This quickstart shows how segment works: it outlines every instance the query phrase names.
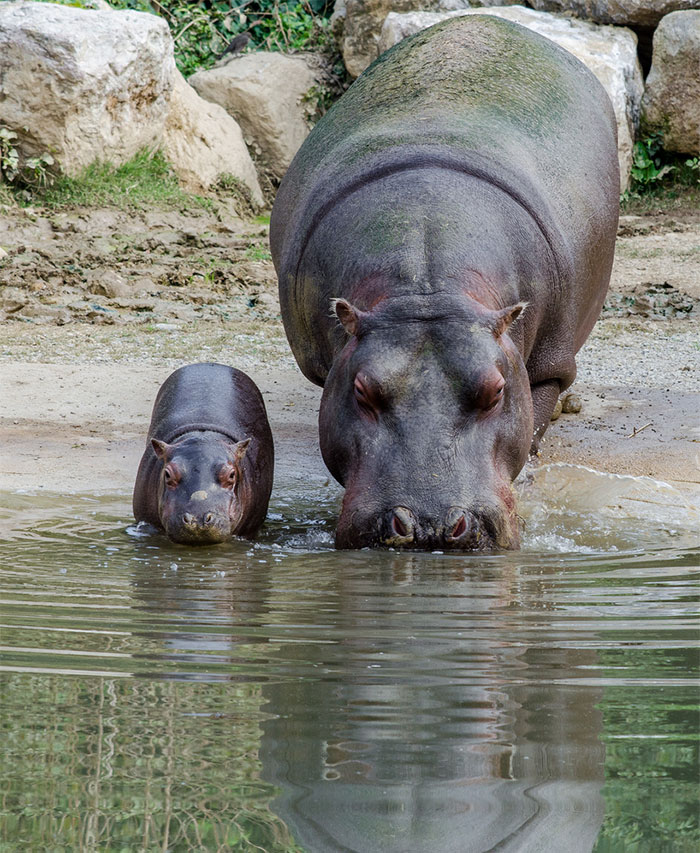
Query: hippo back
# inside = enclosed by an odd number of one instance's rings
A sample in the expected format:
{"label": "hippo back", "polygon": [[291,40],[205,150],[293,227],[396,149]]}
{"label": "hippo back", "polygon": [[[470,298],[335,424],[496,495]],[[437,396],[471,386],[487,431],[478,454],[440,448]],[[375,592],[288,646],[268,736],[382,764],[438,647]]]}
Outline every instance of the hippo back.
{"label": "hippo back", "polygon": [[567,311],[574,311],[578,350],[599,313],[610,274],[619,196],[615,117],[607,95],[592,73],[576,58],[547,39],[516,24],[496,17],[476,15],[450,19],[404,40],[374,62],[317,125],[295,157],[281,185],[271,218],[271,248],[279,279],[282,314],[292,349],[305,375],[322,385],[328,366],[322,347],[316,348],[313,340],[328,314],[328,298],[341,295],[337,283],[305,282],[303,271],[304,253],[316,228],[331,209],[354,192],[391,173],[423,166],[450,169],[488,182],[503,191],[536,222],[552,254],[556,285],[566,297]]}

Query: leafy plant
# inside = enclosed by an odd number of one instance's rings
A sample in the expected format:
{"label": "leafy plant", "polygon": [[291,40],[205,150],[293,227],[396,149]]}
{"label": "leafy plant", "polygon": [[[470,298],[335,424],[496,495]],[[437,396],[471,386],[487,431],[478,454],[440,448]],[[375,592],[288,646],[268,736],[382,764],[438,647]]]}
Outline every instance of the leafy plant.
{"label": "leafy plant", "polygon": [[22,182],[26,185],[32,187],[46,187],[52,183],[53,177],[49,171],[49,167],[53,166],[55,162],[53,156],[46,152],[37,157],[28,158],[25,162],[22,172]]}
{"label": "leafy plant", "polygon": [[700,157],[691,157],[671,153],[663,148],[663,133],[653,132],[645,135],[635,143],[628,190],[622,196],[623,209],[632,210],[662,201],[693,205],[700,196]]}
{"label": "leafy plant", "polygon": [[633,158],[631,170],[631,180],[633,185],[644,187],[657,182],[675,169],[674,165],[666,161],[665,154],[662,145],[662,137],[661,133],[655,133],[636,142],[633,151]]}
{"label": "leafy plant", "polygon": [[53,179],[49,169],[55,162],[51,154],[45,152],[38,156],[25,159],[22,163],[18,146],[18,133],[4,126],[0,126],[0,179],[21,188],[47,187]]}
{"label": "leafy plant", "polygon": [[11,182],[15,180],[19,173],[19,154],[16,146],[17,134],[13,131],[6,127],[0,125],[0,174],[4,180]]}
{"label": "leafy plant", "polygon": [[330,49],[332,41],[328,23],[334,0],[232,0],[195,0],[110,0],[114,8],[144,11],[159,15],[168,22],[174,39],[176,64],[183,74],[188,76],[201,68],[209,67],[222,56],[227,47],[237,35],[248,34],[252,48],[276,51],[288,51]]}

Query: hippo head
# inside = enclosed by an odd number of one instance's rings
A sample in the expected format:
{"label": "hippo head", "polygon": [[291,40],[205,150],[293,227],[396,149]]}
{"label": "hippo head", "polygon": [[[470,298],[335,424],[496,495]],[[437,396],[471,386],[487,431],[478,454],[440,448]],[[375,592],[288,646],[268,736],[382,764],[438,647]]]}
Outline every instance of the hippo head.
{"label": "hippo head", "polygon": [[245,458],[251,438],[236,443],[230,442],[222,435],[210,432],[191,433],[170,445],[153,437],[151,444],[156,455],[162,464],[158,490],[158,509],[160,520],[169,538],[177,542],[192,545],[205,545],[219,543],[238,533],[246,533],[247,510],[252,500],[250,477],[246,476]]}
{"label": "hippo head", "polygon": [[533,413],[528,374],[508,329],[525,307],[524,302],[494,311],[473,299],[434,295],[386,298],[365,312],[342,299],[334,300],[333,308],[349,338],[326,377],[319,422],[322,455],[330,471],[346,489],[336,534],[336,547],[351,548],[382,545],[405,548],[466,550],[519,547],[519,529],[511,483],[527,459],[533,432]]}

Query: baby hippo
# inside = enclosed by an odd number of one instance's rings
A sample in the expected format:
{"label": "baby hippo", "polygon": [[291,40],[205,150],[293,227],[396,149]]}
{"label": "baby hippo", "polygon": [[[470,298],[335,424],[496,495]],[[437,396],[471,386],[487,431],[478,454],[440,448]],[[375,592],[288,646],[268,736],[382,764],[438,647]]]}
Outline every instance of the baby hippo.
{"label": "baby hippo", "polygon": [[198,363],[179,368],[168,377],[158,392],[149,429],[147,445],[139,466],[133,497],[134,518],[162,529],[173,541],[193,545],[204,545],[222,542],[234,535],[253,537],[265,519],[273,481],[274,453],[272,436],[262,396],[253,381],[240,370],[214,363]]}

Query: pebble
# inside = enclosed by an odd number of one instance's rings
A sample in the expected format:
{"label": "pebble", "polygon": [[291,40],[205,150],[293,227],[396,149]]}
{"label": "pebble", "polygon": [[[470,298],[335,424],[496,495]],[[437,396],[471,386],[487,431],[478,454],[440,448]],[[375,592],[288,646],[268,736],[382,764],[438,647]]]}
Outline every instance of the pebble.
{"label": "pebble", "polygon": [[582,408],[582,400],[579,394],[573,393],[568,393],[563,399],[561,407],[562,414],[573,414],[580,413]]}

